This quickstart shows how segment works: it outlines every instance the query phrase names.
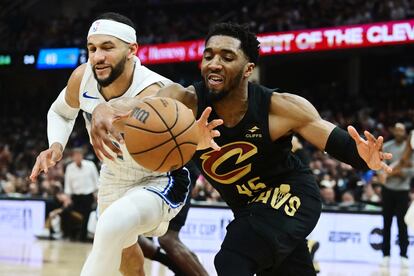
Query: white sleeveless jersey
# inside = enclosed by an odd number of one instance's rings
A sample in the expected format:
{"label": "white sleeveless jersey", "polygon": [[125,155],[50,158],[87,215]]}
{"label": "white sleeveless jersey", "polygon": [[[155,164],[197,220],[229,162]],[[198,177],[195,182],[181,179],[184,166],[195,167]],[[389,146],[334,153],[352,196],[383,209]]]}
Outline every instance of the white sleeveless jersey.
{"label": "white sleeveless jersey", "polygon": [[[150,171],[137,164],[132,158],[124,145],[118,145],[115,141],[112,141],[122,149],[122,156],[117,156],[113,151],[114,161],[104,158],[101,170],[101,177],[107,181],[118,183],[132,184],[143,181],[150,180],[155,177],[162,177],[167,175]],[[94,76],[89,60],[88,62],[81,83],[79,93],[80,108],[84,111],[84,115],[86,127],[90,137],[90,130],[92,114],[95,107],[99,104],[106,101],[100,93],[98,89],[98,84]],[[126,97],[134,97],[147,87],[158,82],[164,85],[170,84],[171,81],[141,65],[139,59],[135,56],[135,65],[133,79],[132,83],[128,90],[121,96],[115,99]]]}

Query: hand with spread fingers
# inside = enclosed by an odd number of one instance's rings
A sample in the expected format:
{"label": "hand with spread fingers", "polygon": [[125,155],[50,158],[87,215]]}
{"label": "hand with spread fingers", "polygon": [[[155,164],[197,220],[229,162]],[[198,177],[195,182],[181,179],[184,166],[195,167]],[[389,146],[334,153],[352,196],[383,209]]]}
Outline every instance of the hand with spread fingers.
{"label": "hand with spread fingers", "polygon": [[210,115],[212,110],[211,107],[207,107],[203,112],[199,119],[198,121],[197,119],[197,124],[199,128],[199,140],[200,138],[197,148],[197,150],[205,149],[210,147],[214,149],[215,150],[220,150],[220,146],[214,141],[214,138],[220,136],[220,132],[217,130],[215,130],[216,127],[223,124],[223,120],[219,119],[216,119],[209,122],[208,118]]}
{"label": "hand with spread fingers", "polygon": [[57,162],[61,160],[62,156],[63,149],[61,145],[57,143],[53,143],[50,148],[41,152],[36,159],[35,165],[34,165],[30,176],[30,180],[33,182],[37,180],[38,175],[42,172],[46,173],[47,175],[49,168],[55,166]]}
{"label": "hand with spread fingers", "polygon": [[91,131],[91,138],[94,150],[100,160],[101,160],[105,157],[113,161],[114,157],[115,156],[108,151],[111,151],[117,154],[122,154],[120,149],[112,142],[111,138],[115,139],[120,144],[125,143],[119,129],[114,125],[121,120],[126,119],[129,115],[129,113],[122,113],[109,105],[109,104],[104,103],[98,105],[94,110],[92,114]]}
{"label": "hand with spread fingers", "polygon": [[353,139],[356,143],[357,149],[360,156],[367,164],[370,169],[377,170],[383,169],[384,171],[388,173],[392,172],[392,168],[383,161],[388,160],[392,158],[392,153],[386,153],[382,151],[383,142],[383,138],[384,137],[380,136],[376,139],[369,131],[364,131],[365,139],[360,136],[354,127],[348,125],[348,132]]}

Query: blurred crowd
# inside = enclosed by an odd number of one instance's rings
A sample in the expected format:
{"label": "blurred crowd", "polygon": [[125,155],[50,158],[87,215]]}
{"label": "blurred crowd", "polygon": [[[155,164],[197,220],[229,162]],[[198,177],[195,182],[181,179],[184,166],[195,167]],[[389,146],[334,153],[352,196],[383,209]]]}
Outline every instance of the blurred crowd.
{"label": "blurred crowd", "polygon": [[[59,191],[63,191],[64,168],[71,161],[70,154],[70,150],[66,150],[62,160],[54,167],[50,169],[48,175],[41,175],[37,183],[30,183],[29,177],[33,165],[38,154],[43,150],[48,147],[46,136],[46,123],[45,118],[40,118],[33,117],[29,120],[23,117],[19,117],[1,117],[0,121],[1,125],[0,150],[0,194],[13,195],[21,195],[33,197],[41,197],[45,198],[56,195]],[[81,146],[84,150],[88,159],[97,160],[93,154],[81,125],[74,129],[68,144],[69,148]]]}
{"label": "blurred crowd", "polygon": [[[357,24],[393,20],[400,20],[414,17],[414,2],[407,0],[346,0],[342,1],[326,0],[260,0],[256,1],[240,0],[221,1],[215,0],[196,1],[192,0],[178,0],[174,1],[158,0],[116,2],[107,0],[97,2],[91,9],[90,13],[92,18],[100,13],[109,11],[120,12],[130,17],[136,24],[140,44],[147,44],[203,38],[212,23],[227,21],[232,21],[248,24],[252,30],[259,33],[284,31],[342,25]],[[79,13],[73,14],[42,16],[38,13],[16,8],[7,16],[0,21],[0,30],[7,39],[0,42],[0,50],[18,50],[23,51],[37,49],[41,47],[84,47],[86,34],[89,27],[91,18]]]}
{"label": "blurred crowd", "polygon": [[[414,17],[414,2],[406,0],[346,0],[342,1],[324,0],[298,0],[218,1],[214,0],[194,1],[187,0],[163,1],[130,1],[126,4],[117,4],[112,1],[104,0],[92,8],[92,13],[98,14],[105,11],[117,11],[129,16],[136,22],[140,43],[154,43],[201,38],[207,31],[209,25],[214,22],[227,21],[245,22],[254,32],[270,32],[403,19]],[[48,107],[35,96],[29,98],[25,96],[0,105],[0,196],[37,197],[52,199],[65,206],[64,187],[65,168],[71,160],[67,151],[60,163],[49,171],[48,175],[42,175],[36,183],[31,183],[28,178],[38,153],[47,147],[45,115]],[[382,135],[386,141],[393,138],[393,125],[397,122],[402,122],[409,131],[414,128],[413,95],[391,86],[388,79],[375,77],[365,80],[370,85],[361,85],[362,95],[357,96],[346,93],[345,88],[332,86],[318,87],[318,93],[303,91],[301,95],[311,101],[320,112],[322,117],[344,128],[349,125],[354,125],[359,131],[368,130],[376,136]],[[297,154],[310,166],[319,184],[325,207],[366,209],[375,207],[381,200],[381,179],[372,171],[360,172],[301,141],[299,137],[295,142],[294,149],[298,149]],[[82,16],[41,18],[18,9],[2,20],[6,27],[1,30],[9,34],[9,39],[0,44],[4,49],[31,50],[44,47],[84,46],[86,34],[91,19]],[[85,158],[93,161],[99,166],[82,123],[77,122],[67,148],[83,147]],[[195,185],[192,195],[193,200],[216,203],[221,201],[220,196],[204,178],[200,177]],[[19,108],[12,112],[12,104],[27,100]],[[24,108],[24,113],[16,112]],[[188,14],[189,6],[192,12]],[[41,110],[36,108],[42,106]]]}
{"label": "blurred crowd", "polygon": [[[56,197],[64,191],[64,178],[66,165],[71,162],[70,151],[66,150],[62,161],[49,171],[48,175],[42,175],[35,184],[28,179],[37,154],[46,147],[46,122],[40,118],[36,120],[32,119],[30,123],[22,118],[16,117],[11,119],[2,118],[0,133],[0,195],[5,196],[53,198],[62,201]],[[321,189],[321,194],[326,207],[345,208],[353,207],[358,210],[369,208],[376,209],[375,207],[381,200],[381,181],[373,171],[363,172],[357,171],[347,164],[342,163],[295,137],[292,143],[294,151],[303,162],[308,163],[316,178]],[[379,117],[373,117],[377,113],[372,110],[361,109],[352,115],[346,116],[340,113],[334,114],[327,112],[322,112],[323,117],[328,114],[327,119],[345,128],[350,124],[355,125],[359,131],[368,130],[377,136],[382,135],[386,141],[393,139],[393,125],[398,121],[404,123],[408,129],[413,129],[414,109],[400,110],[396,112],[385,112]],[[206,179],[200,176],[195,184],[192,194],[193,201],[205,201],[210,203],[221,202],[221,198],[215,189],[208,183]],[[99,167],[99,163],[94,154],[88,142],[88,138],[82,123],[78,123],[74,130],[67,148],[82,147],[85,153],[85,159],[93,160]]]}

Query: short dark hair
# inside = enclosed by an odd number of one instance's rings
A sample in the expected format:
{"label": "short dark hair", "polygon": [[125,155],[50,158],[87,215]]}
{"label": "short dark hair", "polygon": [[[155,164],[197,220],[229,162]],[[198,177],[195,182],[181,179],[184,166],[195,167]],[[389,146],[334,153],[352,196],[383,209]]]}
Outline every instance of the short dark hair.
{"label": "short dark hair", "polygon": [[211,27],[209,32],[205,40],[205,45],[212,36],[219,35],[229,36],[237,39],[241,41],[240,47],[249,60],[250,62],[257,63],[259,54],[260,43],[257,39],[257,37],[254,33],[250,31],[247,25],[242,25],[234,23],[219,23],[215,24]]}
{"label": "short dark hair", "polygon": [[84,154],[84,150],[83,149],[79,147],[76,147],[71,150],[72,155],[74,153],[81,153],[83,155]]}
{"label": "short dark hair", "polygon": [[130,26],[135,29],[135,25],[132,20],[125,16],[121,14],[113,12],[105,12],[107,13],[100,14],[100,15],[96,17],[94,21],[101,19],[113,20],[114,21],[118,22],[123,23]]}

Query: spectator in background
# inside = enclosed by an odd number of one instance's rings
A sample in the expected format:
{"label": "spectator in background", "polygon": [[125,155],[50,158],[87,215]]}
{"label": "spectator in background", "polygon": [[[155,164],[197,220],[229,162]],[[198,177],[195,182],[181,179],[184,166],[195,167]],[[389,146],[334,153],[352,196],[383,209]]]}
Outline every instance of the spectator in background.
{"label": "spectator in background", "polygon": [[16,191],[15,187],[12,181],[8,180],[10,181],[4,181],[0,184],[2,184],[2,186],[1,188],[3,193],[8,196],[12,196]]}
{"label": "spectator in background", "polygon": [[378,184],[376,183],[367,183],[363,188],[363,193],[361,197],[361,200],[366,202],[377,203],[381,201],[381,198],[376,191],[376,189],[378,186]]}
{"label": "spectator in background", "polygon": [[12,161],[12,155],[10,151],[9,145],[1,145],[0,143],[0,171],[2,171],[5,169],[7,170],[10,165]]}
{"label": "spectator in background", "polygon": [[204,201],[212,203],[218,202],[222,202],[221,196],[220,195],[205,178],[204,176],[200,175],[197,179],[194,187],[191,193],[191,197],[196,201]]}
{"label": "spectator in background", "polygon": [[[390,263],[390,249],[391,231],[392,219],[394,215],[397,217],[399,243],[400,247],[401,267],[404,268],[408,268],[408,263],[407,250],[409,243],[408,241],[407,226],[404,221],[404,217],[408,209],[409,201],[409,196],[410,182],[411,178],[414,174],[414,170],[411,166],[411,162],[405,162],[404,166],[400,165],[395,166],[392,172],[382,177],[385,181],[382,190],[382,200],[384,227],[383,228],[383,242],[382,246],[383,256],[383,260],[380,266],[388,267]],[[393,130],[394,139],[391,140],[385,143],[383,147],[384,151],[392,153],[393,156],[389,163],[397,164],[402,157],[406,144],[406,129],[404,124],[400,123],[396,123]]]}
{"label": "spectator in background", "polygon": [[336,205],[335,196],[335,192],[333,188],[332,187],[322,186],[320,189],[321,196],[322,198],[322,202],[324,207],[329,206],[334,206]]}
{"label": "spectator in background", "polygon": [[65,176],[64,190],[67,195],[70,195],[73,202],[73,209],[81,214],[83,218],[82,223],[82,227],[80,239],[82,241],[87,241],[87,225],[90,213],[95,202],[95,192],[97,191],[98,173],[96,166],[92,161],[84,160],[83,151],[76,147],[72,152],[72,162],[67,166]]}
{"label": "spectator in background", "polygon": [[205,201],[207,198],[206,190],[205,188],[208,183],[206,179],[201,175],[197,178],[197,179],[194,187],[192,191],[191,196],[195,201]]}
{"label": "spectator in background", "polygon": [[372,186],[374,190],[375,194],[374,199],[378,198],[378,202],[379,202],[383,199],[381,198],[382,196],[382,184],[378,183],[373,183]]}
{"label": "spectator in background", "polygon": [[81,229],[82,225],[82,215],[78,212],[74,210],[73,203],[70,196],[57,189],[55,193],[54,200],[53,204],[54,206],[53,210],[49,213],[48,218],[46,221],[46,225],[50,230],[50,239],[61,238],[68,238],[71,240],[76,240],[78,234]]}
{"label": "spectator in background", "polygon": [[355,206],[356,203],[354,193],[353,195],[352,191],[346,191],[342,194],[341,199],[341,203],[338,205],[341,207],[350,207]]}
{"label": "spectator in background", "polygon": [[31,197],[36,197],[40,196],[40,191],[39,187],[37,183],[30,183],[28,186],[28,192],[27,194]]}
{"label": "spectator in background", "polygon": [[214,203],[221,202],[224,200],[222,200],[220,195],[216,189],[210,184],[208,184],[209,192],[209,198],[207,198],[207,202]]}

